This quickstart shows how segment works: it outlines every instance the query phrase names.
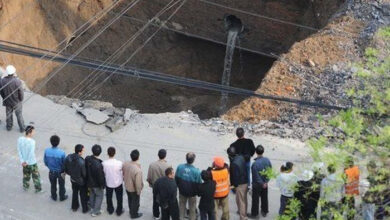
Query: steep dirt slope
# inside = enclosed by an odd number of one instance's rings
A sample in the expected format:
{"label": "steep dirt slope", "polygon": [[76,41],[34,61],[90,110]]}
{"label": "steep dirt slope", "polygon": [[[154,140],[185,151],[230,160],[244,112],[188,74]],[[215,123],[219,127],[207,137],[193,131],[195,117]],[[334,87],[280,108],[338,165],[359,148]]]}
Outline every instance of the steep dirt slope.
{"label": "steep dirt slope", "polygon": [[[335,16],[329,24],[321,31],[293,45],[288,53],[282,55],[280,59],[276,61],[256,91],[260,93],[275,95],[324,103],[333,105],[346,106],[350,104],[345,92],[352,74],[356,70],[350,64],[359,61],[365,44],[376,29],[389,23],[389,4],[381,1],[364,1],[360,3],[349,2],[341,12]],[[249,98],[232,108],[224,115],[225,119],[241,121],[249,121],[256,122],[263,120],[291,121],[292,118],[305,118],[317,112],[329,112],[329,110],[301,107],[291,104],[253,98]]]}

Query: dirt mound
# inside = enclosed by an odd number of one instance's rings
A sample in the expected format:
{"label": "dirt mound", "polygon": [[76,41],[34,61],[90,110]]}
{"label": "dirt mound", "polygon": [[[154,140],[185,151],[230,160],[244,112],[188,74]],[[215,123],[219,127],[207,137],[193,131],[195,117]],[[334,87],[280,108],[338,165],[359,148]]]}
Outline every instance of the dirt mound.
{"label": "dirt mound", "polygon": [[[265,94],[282,96],[292,98],[300,99],[334,105],[347,106],[351,103],[345,93],[345,89],[350,84],[351,75],[355,71],[351,64],[360,60],[361,54],[364,49],[362,42],[367,42],[370,34],[380,26],[378,20],[387,16],[383,13],[378,15],[373,12],[377,12],[379,7],[372,3],[364,2],[358,8],[355,3],[346,6],[346,10],[337,16],[325,27],[319,32],[293,45],[287,54],[282,55],[280,59],[276,61],[262,82],[260,87],[257,92]],[[291,121],[292,118],[296,118],[304,112],[312,114],[319,111],[326,112],[330,111],[318,109],[304,108],[291,104],[255,98],[249,98],[238,105],[234,107],[223,116],[226,120],[246,121],[257,122],[261,120]],[[362,19],[355,15],[356,10],[361,10],[361,7],[369,8],[368,16],[362,16],[367,19]],[[388,22],[388,16],[386,21],[382,21],[382,23]]]}

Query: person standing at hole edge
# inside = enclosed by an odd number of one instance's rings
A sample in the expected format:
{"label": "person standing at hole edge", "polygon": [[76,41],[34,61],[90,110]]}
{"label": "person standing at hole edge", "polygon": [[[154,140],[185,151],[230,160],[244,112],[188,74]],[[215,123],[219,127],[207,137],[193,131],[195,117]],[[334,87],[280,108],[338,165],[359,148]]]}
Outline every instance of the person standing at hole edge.
{"label": "person standing at hole edge", "polygon": [[24,98],[24,93],[21,80],[15,76],[16,70],[14,66],[8,65],[6,69],[7,76],[1,79],[0,80],[0,94],[3,99],[3,104],[6,108],[6,128],[9,132],[13,126],[13,112],[15,112],[19,126],[20,132],[25,132],[25,126],[23,117],[22,112],[22,102]]}
{"label": "person standing at hole edge", "polygon": [[154,182],[153,189],[153,195],[155,195],[161,208],[161,220],[179,220],[179,210],[177,198],[177,187],[175,179],[174,181],[175,174],[173,168],[170,167],[165,170],[165,176],[161,177]]}
{"label": "person standing at hole edge", "polygon": [[[165,176],[165,172],[167,168],[172,167],[165,159],[168,152],[164,149],[159,149],[158,154],[159,160],[155,161],[156,162],[151,163],[148,170],[147,181],[148,182],[150,187],[153,188],[154,184],[157,180],[158,179]],[[157,195],[153,194],[153,215],[155,220],[159,219],[160,212],[159,207],[160,207],[157,201],[156,196]]]}
{"label": "person standing at hole edge", "polygon": [[347,219],[354,219],[356,210],[355,209],[355,196],[359,196],[359,180],[360,172],[358,166],[354,165],[353,157],[352,156],[348,156],[345,162],[344,176],[345,180],[345,195],[342,200],[342,202],[347,208]]}
{"label": "person standing at hole edge", "polygon": [[215,205],[214,196],[216,188],[216,183],[212,180],[211,173],[210,171],[203,170],[201,173],[201,177],[203,181],[203,183],[199,186],[198,191],[197,193],[200,198],[199,206],[200,214],[200,219],[203,220],[214,220],[216,219],[215,214]]}
{"label": "person standing at hole edge", "polygon": [[102,150],[100,145],[96,144],[92,146],[92,151],[93,155],[87,156],[85,160],[87,175],[87,185],[89,189],[90,194],[89,199],[89,204],[92,210],[91,212],[92,218],[102,214],[101,206],[104,197],[105,179],[102,162],[102,160],[98,158],[101,154]]}
{"label": "person standing at hole edge", "polygon": [[187,164],[182,164],[177,167],[175,178],[177,185],[179,189],[179,199],[180,219],[183,220],[185,216],[187,202],[189,209],[189,220],[196,220],[196,205],[197,201],[196,195],[198,186],[201,182],[200,170],[194,167],[193,164],[195,160],[196,156],[193,152],[186,153],[186,158]]}
{"label": "person standing at hole edge", "polygon": [[231,146],[227,151],[230,161],[231,161],[230,166],[230,176],[231,184],[236,195],[236,202],[240,219],[241,220],[247,220],[247,205],[248,181],[248,177],[249,173],[247,171],[244,157],[235,153],[235,148]]}
{"label": "person standing at hole edge", "polygon": [[321,211],[320,220],[330,220],[335,219],[334,213],[338,213],[342,204],[342,197],[344,193],[344,186],[342,177],[336,173],[336,168],[334,164],[330,164],[327,168],[328,172],[328,176],[324,178],[321,182],[320,193],[320,198],[322,199],[321,206]]}
{"label": "person standing at hole edge", "polygon": [[272,169],[272,165],[270,161],[267,157],[263,157],[264,149],[263,145],[258,145],[256,148],[257,157],[251,167],[252,173],[252,200],[251,217],[256,218],[259,213],[259,196],[261,199],[261,213],[264,218],[269,211],[268,200],[268,186],[269,178],[262,173],[268,170],[268,169]]}
{"label": "person standing at hole edge", "polygon": [[66,192],[65,187],[64,170],[65,152],[59,148],[60,139],[57,135],[53,135],[50,139],[50,144],[51,142],[52,147],[46,149],[44,155],[44,164],[48,167],[49,171],[49,178],[51,186],[51,197],[55,202],[57,199],[57,181],[59,186],[59,198],[61,202],[65,200],[69,197],[65,194]]}
{"label": "person standing at hole edge", "polygon": [[279,214],[280,216],[284,215],[289,204],[291,199],[293,198],[294,193],[294,189],[297,185],[298,180],[297,176],[293,173],[293,163],[291,162],[287,162],[281,166],[280,171],[280,175],[278,175],[276,180],[276,184],[279,188],[281,193]]}
{"label": "person standing at hole edge", "polygon": [[138,212],[140,204],[140,195],[143,188],[143,182],[141,166],[138,161],[140,154],[138,150],[133,150],[130,155],[132,161],[126,161],[123,166],[124,180],[127,193],[128,197],[128,201],[130,216],[133,219],[139,218],[143,216],[143,214]]}
{"label": "person standing at hole edge", "polygon": [[122,169],[123,165],[122,161],[120,161],[114,158],[117,150],[113,147],[109,147],[107,152],[109,159],[104,161],[103,164],[106,182],[106,192],[107,210],[110,215],[114,212],[114,208],[112,199],[114,190],[115,191],[117,203],[116,213],[118,216],[122,215],[124,211],[123,208],[123,171]]}
{"label": "person standing at hole edge", "polygon": [[18,152],[21,164],[23,168],[23,188],[26,192],[29,188],[29,183],[31,176],[35,187],[35,192],[38,193],[42,192],[40,176],[35,155],[36,142],[32,137],[34,134],[35,128],[30,125],[25,128],[25,136],[19,137],[17,145]]}
{"label": "person standing at hole edge", "polygon": [[[250,173],[250,160],[253,155],[254,155],[255,151],[255,146],[253,141],[244,137],[245,133],[243,127],[242,129],[241,127],[236,129],[236,135],[238,139],[233,143],[230,146],[234,147],[236,151],[237,154],[240,155],[244,156],[246,163],[247,174],[248,173]],[[248,187],[250,187],[250,175],[248,175]]]}
{"label": "person standing at hole edge", "polygon": [[88,212],[87,200],[88,200],[86,180],[86,169],[85,162],[82,156],[84,152],[84,146],[80,144],[77,144],[74,149],[75,153],[68,155],[65,159],[65,173],[69,175],[71,179],[72,189],[72,203],[71,207],[74,212],[78,211],[79,205],[79,196],[82,209],[83,214]]}
{"label": "person standing at hole edge", "polygon": [[229,207],[229,199],[228,197],[230,189],[230,184],[229,167],[225,162],[223,158],[218,156],[219,157],[215,157],[211,168],[208,168],[208,171],[210,171],[212,175],[212,179],[216,182],[216,188],[214,196],[215,208],[215,215],[217,218],[218,209],[220,208],[222,209],[222,213],[221,220],[229,220],[230,218]]}

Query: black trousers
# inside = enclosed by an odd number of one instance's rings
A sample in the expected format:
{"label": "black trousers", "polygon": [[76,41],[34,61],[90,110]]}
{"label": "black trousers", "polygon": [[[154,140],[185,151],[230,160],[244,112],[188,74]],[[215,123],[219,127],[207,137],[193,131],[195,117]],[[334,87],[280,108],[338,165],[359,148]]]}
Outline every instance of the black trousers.
{"label": "black trousers", "polygon": [[267,214],[269,212],[268,199],[268,188],[266,188],[264,189],[261,185],[257,183],[253,183],[252,190],[252,202],[251,215],[256,216],[259,214],[259,198],[261,198],[261,210],[262,212]]}
{"label": "black trousers", "polygon": [[356,213],[355,206],[355,198],[352,196],[347,196],[342,199],[342,204],[346,206],[347,210],[346,209],[347,215],[347,219],[349,220],[353,220],[355,217],[355,211]]}
{"label": "black trousers", "polygon": [[128,199],[128,203],[129,207],[130,217],[133,218],[137,216],[140,204],[140,195],[136,195],[138,194],[135,192],[130,192],[126,191],[127,193]]}
{"label": "black trousers", "polygon": [[332,215],[333,210],[338,210],[340,208],[340,204],[335,202],[324,202],[324,203],[321,208],[321,215],[320,219],[323,220],[333,220],[333,213]]}
{"label": "black trousers", "polygon": [[179,208],[178,203],[176,198],[175,201],[173,201],[169,204],[167,208],[163,209],[165,208],[161,207],[161,220],[168,220],[172,219],[173,220],[179,220]]}
{"label": "black trousers", "polygon": [[65,181],[62,177],[60,172],[52,171],[50,171],[49,174],[49,178],[51,186],[51,195],[52,199],[56,200],[57,198],[57,183],[58,181],[59,189],[59,196],[60,200],[63,200],[65,196],[66,191],[65,188]]}
{"label": "black trousers", "polygon": [[280,200],[280,204],[279,215],[283,215],[285,212],[289,203],[292,198],[293,197],[288,197],[281,195]]}
{"label": "black trousers", "polygon": [[201,210],[200,211],[200,219],[203,220],[213,220],[217,219],[215,217],[215,211],[214,209],[212,210],[207,211]]}
{"label": "black trousers", "polygon": [[106,192],[107,210],[109,214],[112,214],[114,212],[114,208],[112,199],[114,190],[115,192],[115,193],[117,201],[117,205],[116,212],[118,215],[122,214],[123,210],[123,186],[121,183],[121,185],[115,188],[106,187]]}
{"label": "black trousers", "polygon": [[158,202],[155,194],[153,192],[153,216],[157,218],[158,217],[160,216],[160,206]]}
{"label": "black trousers", "polygon": [[86,185],[80,185],[74,182],[70,182],[72,183],[72,192],[73,190],[72,197],[72,204],[71,206],[73,210],[77,210],[79,207],[79,198],[80,196],[80,201],[82,208],[82,210],[84,213],[88,211],[88,207],[87,204],[88,200],[87,189]]}

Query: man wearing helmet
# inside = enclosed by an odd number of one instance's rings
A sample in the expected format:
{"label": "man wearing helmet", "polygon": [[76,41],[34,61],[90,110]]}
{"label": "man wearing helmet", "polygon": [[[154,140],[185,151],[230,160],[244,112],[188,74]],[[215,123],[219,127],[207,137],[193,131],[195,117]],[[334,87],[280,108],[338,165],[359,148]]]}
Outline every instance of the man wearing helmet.
{"label": "man wearing helmet", "polygon": [[3,104],[6,108],[6,127],[9,132],[12,128],[13,124],[13,112],[15,112],[19,126],[20,132],[24,132],[25,126],[22,114],[22,103],[24,96],[24,94],[22,86],[22,82],[15,76],[16,70],[14,66],[8,65],[6,68],[6,76],[0,80],[0,94],[3,99]]}

